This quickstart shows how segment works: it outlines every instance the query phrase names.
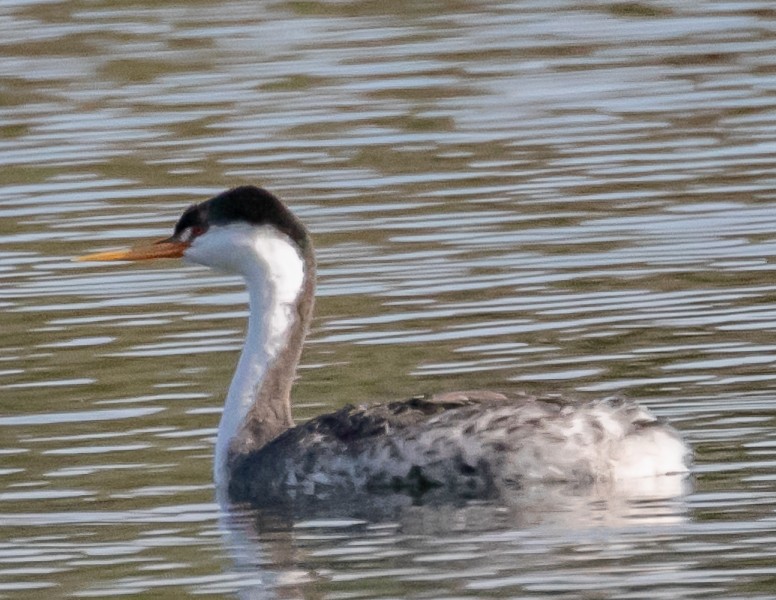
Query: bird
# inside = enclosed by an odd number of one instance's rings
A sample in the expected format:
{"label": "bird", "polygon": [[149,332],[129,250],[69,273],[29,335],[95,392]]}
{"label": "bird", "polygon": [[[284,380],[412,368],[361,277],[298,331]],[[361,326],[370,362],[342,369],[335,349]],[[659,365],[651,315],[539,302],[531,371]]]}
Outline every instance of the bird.
{"label": "bird", "polygon": [[693,451],[676,429],[641,405],[615,396],[581,402],[556,393],[539,394],[478,390],[426,394],[387,403],[350,405],[295,425],[291,408],[292,384],[313,313],[316,279],[316,261],[311,237],[303,222],[276,196],[262,187],[247,185],[230,189],[185,210],[168,238],[128,249],[91,254],[77,258],[83,261],[133,261],[174,257],[244,278],[249,298],[249,316],[244,345],[226,397],[215,443],[214,484],[231,502],[265,505],[293,498],[329,499],[357,494],[402,494],[420,501],[430,497],[450,501],[507,498],[530,486],[561,484],[588,485],[676,475],[689,478]]}

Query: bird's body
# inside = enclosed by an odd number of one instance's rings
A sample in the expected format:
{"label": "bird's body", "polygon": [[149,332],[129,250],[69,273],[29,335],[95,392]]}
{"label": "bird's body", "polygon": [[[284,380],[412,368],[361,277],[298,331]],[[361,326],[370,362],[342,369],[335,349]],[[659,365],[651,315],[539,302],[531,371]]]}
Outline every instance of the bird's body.
{"label": "bird's body", "polygon": [[215,464],[216,486],[233,500],[265,504],[300,495],[322,497],[361,492],[398,492],[420,497],[428,493],[444,498],[494,498],[517,493],[526,484],[565,482],[584,484],[687,473],[692,452],[674,429],[634,403],[610,399],[578,404],[554,395],[540,398],[484,391],[456,392],[373,406],[347,407],[295,427],[291,416],[290,389],[312,313],[315,282],[315,261],[311,242],[304,226],[277,198],[262,189],[248,186],[234,189],[188,209],[180,219],[171,238],[151,246],[125,252],[112,252],[84,257],[93,260],[125,260],[181,256],[193,262],[242,275],[249,290],[250,314],[246,341],[225,404],[218,433]]}
{"label": "bird's body", "polygon": [[259,450],[242,454],[234,461],[228,490],[232,499],[273,503],[294,495],[328,496],[367,491],[405,493],[418,498],[427,494],[446,499],[497,498],[519,493],[521,488],[543,483],[576,483],[582,485],[686,471],[686,449],[677,432],[636,404],[612,398],[581,404],[556,396],[536,397],[519,394],[509,395],[485,391],[470,391],[418,397],[386,404],[348,406],[287,430]]}

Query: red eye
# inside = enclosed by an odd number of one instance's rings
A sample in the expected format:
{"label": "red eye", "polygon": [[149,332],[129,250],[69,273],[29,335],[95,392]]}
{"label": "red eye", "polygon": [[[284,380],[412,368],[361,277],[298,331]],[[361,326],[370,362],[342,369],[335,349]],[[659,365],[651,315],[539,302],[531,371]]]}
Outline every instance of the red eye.
{"label": "red eye", "polygon": [[203,234],[207,230],[207,226],[197,225],[193,225],[183,229],[179,234],[175,234],[178,240],[184,243],[190,244],[194,239]]}

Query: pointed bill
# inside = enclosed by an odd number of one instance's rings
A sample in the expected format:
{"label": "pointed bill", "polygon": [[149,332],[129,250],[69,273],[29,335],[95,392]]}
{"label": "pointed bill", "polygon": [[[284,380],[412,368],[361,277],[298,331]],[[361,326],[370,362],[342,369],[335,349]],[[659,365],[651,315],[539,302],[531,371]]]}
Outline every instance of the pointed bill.
{"label": "pointed bill", "polygon": [[166,239],[153,243],[138,246],[129,249],[96,253],[78,257],[73,260],[78,261],[87,262],[96,261],[135,261],[156,259],[163,258],[178,258],[183,256],[184,251],[188,248],[189,244],[184,242]]}

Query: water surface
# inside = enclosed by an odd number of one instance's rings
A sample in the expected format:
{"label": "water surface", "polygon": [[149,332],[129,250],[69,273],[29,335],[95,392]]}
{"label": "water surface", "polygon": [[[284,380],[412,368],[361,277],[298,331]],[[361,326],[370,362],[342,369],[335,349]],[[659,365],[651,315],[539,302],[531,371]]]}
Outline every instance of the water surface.
{"label": "water surface", "polygon": [[[774,11],[768,2],[419,2],[136,2],[19,0],[2,4],[0,135],[0,544],[0,598],[142,596],[369,598],[459,597],[764,598],[774,595],[776,346],[774,151]],[[660,497],[528,492],[510,508],[475,504],[438,511],[416,507],[366,520],[346,514],[290,521],[273,515],[221,511],[214,501],[210,464],[218,415],[242,338],[247,299],[238,280],[173,262],[116,266],[71,263],[72,256],[164,236],[187,205],[242,182],[264,185],[284,198],[312,229],[320,260],[317,314],[295,390],[295,414],[299,421],[353,402],[459,388],[558,390],[584,398],[617,393],[636,399],[672,421],[695,447],[697,462],[692,492]]]}

